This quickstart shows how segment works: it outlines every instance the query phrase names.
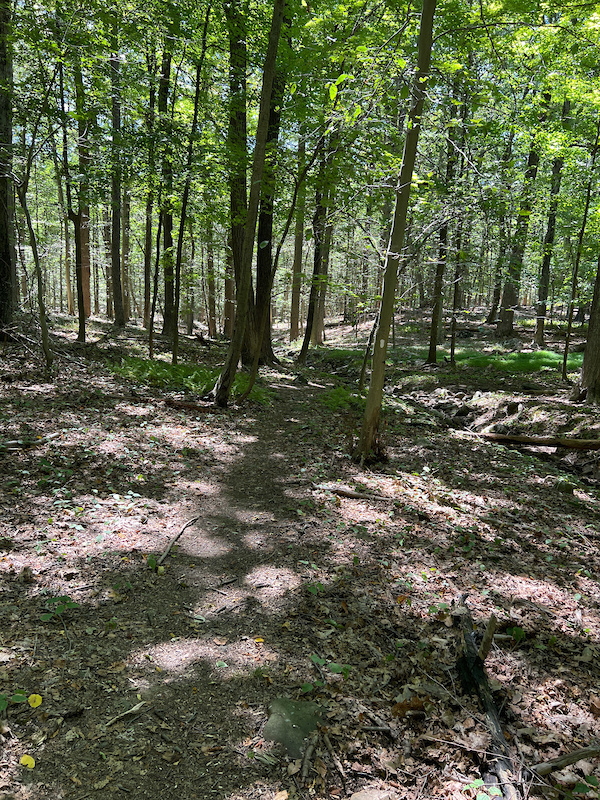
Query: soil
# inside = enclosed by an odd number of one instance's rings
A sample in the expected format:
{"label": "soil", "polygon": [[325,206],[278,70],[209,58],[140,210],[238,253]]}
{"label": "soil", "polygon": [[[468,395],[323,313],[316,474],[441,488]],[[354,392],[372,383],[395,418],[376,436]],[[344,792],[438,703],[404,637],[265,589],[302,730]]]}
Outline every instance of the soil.
{"label": "soil", "polygon": [[[288,798],[475,798],[484,779],[492,797],[496,748],[481,701],[461,683],[457,662],[463,651],[463,602],[475,623],[477,643],[493,614],[497,633],[485,664],[519,790],[555,798],[567,791],[597,796],[598,752],[542,778],[530,771],[533,766],[598,742],[600,735],[600,599],[599,572],[600,504],[596,454],[505,446],[471,435],[482,431],[598,438],[598,411],[569,401],[569,388],[546,372],[519,378],[405,361],[392,367],[386,416],[386,462],[360,467],[348,455],[361,415],[338,387],[355,385],[355,368],[318,350],[300,375],[289,366],[261,374],[267,399],[217,413],[195,397],[129,384],[109,370],[109,364],[142,340],[137,328],[117,339],[102,337],[100,324],[90,326],[92,345],[77,346],[72,333],[54,328],[59,378],[45,381],[37,352],[26,340],[3,344],[0,353],[0,693],[8,707],[0,716],[0,798],[45,800],[130,797],[139,800],[284,800]],[[322,714],[299,759],[262,735],[271,704],[279,698],[316,703]],[[369,331],[329,327],[329,343],[357,347]],[[222,348],[207,349],[190,339],[183,342],[184,358],[220,362]]]}

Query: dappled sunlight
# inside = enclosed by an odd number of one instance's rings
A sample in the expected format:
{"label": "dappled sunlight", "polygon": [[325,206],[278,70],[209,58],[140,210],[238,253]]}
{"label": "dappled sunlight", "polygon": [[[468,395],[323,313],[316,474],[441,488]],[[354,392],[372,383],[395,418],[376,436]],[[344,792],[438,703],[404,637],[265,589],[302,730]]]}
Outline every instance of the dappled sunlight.
{"label": "dappled sunlight", "polygon": [[278,654],[259,636],[245,636],[238,639],[230,639],[226,636],[208,633],[197,638],[186,638],[174,637],[169,641],[161,642],[150,647],[132,651],[129,662],[143,673],[150,673],[155,680],[159,677],[162,682],[170,682],[185,676],[193,676],[193,668],[200,662],[204,662],[212,669],[214,678],[226,679],[233,674],[251,674],[257,667],[273,665],[279,660]]}

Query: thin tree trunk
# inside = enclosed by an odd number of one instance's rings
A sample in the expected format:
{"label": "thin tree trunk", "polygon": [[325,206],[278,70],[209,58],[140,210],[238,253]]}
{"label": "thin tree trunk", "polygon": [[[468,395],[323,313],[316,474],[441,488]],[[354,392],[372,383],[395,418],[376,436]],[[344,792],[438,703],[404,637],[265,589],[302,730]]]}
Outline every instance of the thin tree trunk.
{"label": "thin tree trunk", "polygon": [[181,289],[181,274],[183,255],[183,246],[188,204],[192,178],[192,168],[194,152],[194,145],[197,133],[200,99],[202,69],[207,46],[207,33],[211,7],[208,5],[204,24],[201,53],[196,66],[195,91],[193,116],[189,139],[185,171],[186,176],[181,204],[180,217],[175,268],[175,300],[174,317],[172,363],[176,365],[178,358],[178,324]]}
{"label": "thin tree trunk", "polygon": [[390,326],[395,303],[398,267],[403,251],[410,192],[425,99],[425,94],[430,66],[436,0],[423,0],[418,49],[418,67],[412,85],[412,102],[409,114],[401,169],[396,192],[396,202],[391,235],[386,255],[383,290],[379,322],[376,335],[370,384],[359,442],[354,455],[359,460],[363,461],[372,454],[377,454],[381,447],[378,441],[378,434],[385,375],[385,364]]}
{"label": "thin tree trunk", "polygon": [[172,201],[173,181],[172,148],[170,137],[171,124],[168,114],[168,98],[171,79],[172,43],[168,38],[163,52],[158,97],[158,111],[162,126],[164,143],[162,158],[163,205],[162,211],[163,245],[164,305],[164,313],[162,333],[169,338],[173,337],[176,324],[175,314],[174,291],[173,225],[173,212]]}
{"label": "thin tree trunk", "polygon": [[[495,334],[500,337],[506,337],[512,335],[514,329],[513,324],[515,309],[518,305],[522,269],[533,204],[533,189],[539,165],[539,155],[537,138],[533,137],[529,153],[527,167],[524,178],[518,214],[508,265],[507,274],[502,295],[500,313]],[[550,101],[550,95],[546,94],[544,98],[544,110],[539,118],[542,125],[545,121],[547,114],[547,107]]]}
{"label": "thin tree trunk", "polygon": [[154,50],[146,55],[149,89],[148,110],[146,116],[146,125],[149,137],[148,152],[148,183],[145,212],[144,247],[144,302],[143,325],[147,330],[149,326],[151,299],[152,236],[154,196],[155,146],[155,120],[156,92],[154,79],[156,74],[156,54]]}
{"label": "thin tree trunk", "polygon": [[14,214],[13,187],[11,178],[12,168],[12,88],[13,78],[11,32],[11,0],[0,0],[0,83],[2,87],[0,94],[0,326],[9,323],[12,318],[17,294],[16,263],[14,247],[13,218]]}
{"label": "thin tree trunk", "polygon": [[[299,335],[299,315],[302,274],[304,240],[305,206],[306,190],[304,182],[299,186],[296,213],[294,243],[294,257],[292,273],[292,286],[290,316],[290,341],[297,339]],[[305,161],[305,139],[301,136],[298,143],[298,175],[303,172]]]}
{"label": "thin tree trunk", "polygon": [[74,65],[74,73],[76,96],[76,104],[78,131],[78,141],[77,145],[79,165],[79,213],[81,257],[81,275],[83,302],[84,311],[86,319],[90,317],[91,313],[90,275],[91,271],[90,240],[89,179],[88,175],[90,163],[89,140],[89,130],[90,122],[86,114],[84,86],[80,60],[76,58]]}
{"label": "thin tree trunk", "polygon": [[[550,200],[548,214],[547,227],[542,250],[543,256],[538,291],[538,300],[536,310],[536,328],[534,340],[539,347],[544,345],[544,333],[546,314],[546,302],[548,297],[550,278],[550,268],[554,245],[556,226],[556,221],[564,158],[561,154],[553,160],[550,189]],[[565,98],[562,111],[562,122],[564,127],[570,111],[571,101]]]}
{"label": "thin tree trunk", "polygon": [[567,323],[567,328],[562,368],[562,379],[567,381],[567,365],[570,342],[571,337],[574,306],[576,300],[578,288],[578,275],[581,258],[583,250],[583,241],[585,233],[591,200],[594,175],[594,169],[600,141],[600,113],[597,122],[596,134],[591,156],[590,172],[586,192],[586,198],[584,206],[584,211],[578,237],[577,247],[575,261],[572,275],[571,292],[571,296],[568,308]]}
{"label": "thin tree trunk", "polygon": [[111,274],[114,315],[114,323],[117,328],[122,328],[125,324],[125,314],[121,278],[121,264],[120,260],[121,238],[121,189],[122,177],[121,154],[121,112],[120,63],[117,51],[118,42],[117,11],[114,11],[113,28],[113,52],[110,57],[112,131],[111,197]]}
{"label": "thin tree trunk", "polygon": [[122,243],[121,252],[121,279],[123,294],[123,309],[124,317],[126,322],[130,320],[132,303],[131,294],[130,265],[130,227],[131,205],[131,194],[129,189],[126,185],[123,190],[121,229],[121,239]]}
{"label": "thin tree trunk", "polygon": [[586,390],[586,402],[595,405],[600,405],[600,257],[599,255],[597,266],[592,305],[591,306],[586,347],[584,354],[581,377],[581,387]]}
{"label": "thin tree trunk", "polygon": [[271,97],[275,74],[276,58],[282,26],[285,0],[274,0],[273,15],[266,58],[264,66],[259,115],[257,127],[247,216],[244,234],[243,260],[237,295],[238,301],[234,334],[230,344],[225,364],[214,390],[216,405],[223,407],[227,405],[243,345],[251,285],[251,271],[262,180],[266,155]]}

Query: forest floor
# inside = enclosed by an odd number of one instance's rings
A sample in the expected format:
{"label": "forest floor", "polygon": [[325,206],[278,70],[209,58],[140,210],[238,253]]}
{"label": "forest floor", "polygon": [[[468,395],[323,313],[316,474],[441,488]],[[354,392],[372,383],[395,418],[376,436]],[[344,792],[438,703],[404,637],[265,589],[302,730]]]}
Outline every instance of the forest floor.
{"label": "forest floor", "polygon": [[[142,345],[143,331],[132,326],[116,339],[102,336],[103,325],[90,323],[90,345],[76,345],[73,330],[52,326],[59,377],[46,382],[37,351],[24,342],[0,345],[0,697],[0,796],[1,800],[119,798],[162,800],[280,800],[315,797],[372,800],[487,797],[499,792],[492,779],[497,749],[477,694],[464,693],[456,663],[463,650],[461,601],[464,597],[479,637],[494,614],[498,633],[485,662],[517,788],[544,797],[598,797],[599,752],[541,778],[529,769],[573,750],[598,745],[600,734],[600,466],[597,453],[508,446],[472,435],[479,431],[600,438],[598,411],[569,401],[569,387],[550,369],[524,375],[458,364],[425,368],[416,348],[426,340],[419,326],[398,327],[385,411],[387,462],[360,467],[348,455],[361,415],[352,394],[368,329],[329,327],[328,346],[312,352],[301,374],[293,368],[289,347],[277,348],[285,368],[262,373],[260,399],[222,412],[201,410],[200,398],[132,383],[114,373],[109,364]],[[475,325],[468,347],[502,354],[531,340],[526,330],[504,347]],[[225,350],[183,338],[184,358],[219,363]],[[166,401],[186,400],[188,406],[172,407]]]}

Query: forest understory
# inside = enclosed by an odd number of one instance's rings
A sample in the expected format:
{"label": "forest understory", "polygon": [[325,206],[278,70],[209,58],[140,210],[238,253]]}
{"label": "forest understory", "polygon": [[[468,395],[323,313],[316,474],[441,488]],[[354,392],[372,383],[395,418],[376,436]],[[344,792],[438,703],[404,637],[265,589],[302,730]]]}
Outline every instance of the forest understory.
{"label": "forest understory", "polygon": [[[0,706],[0,800],[114,798],[161,800],[280,800],[316,797],[367,800],[510,797],[600,797],[600,558],[600,457],[596,450],[516,446],[480,437],[481,432],[600,440],[598,409],[569,400],[571,389],[550,366],[526,373],[466,359],[424,368],[425,326],[399,323],[390,359],[383,434],[387,461],[360,467],[349,457],[362,413],[355,391],[369,326],[327,326],[327,346],[312,351],[302,371],[293,367],[294,350],[282,342],[275,348],[282,368],[261,372],[257,394],[244,405],[219,412],[188,391],[143,383],[114,372],[127,355],[145,356],[144,333],[132,326],[115,339],[99,321],[90,323],[88,345],[77,345],[72,327],[51,326],[59,376],[48,382],[32,336],[0,344]],[[531,329],[520,328],[512,341],[502,344],[481,322],[463,324],[465,346],[497,357],[534,357]],[[219,366],[225,350],[181,336],[182,361]],[[477,648],[492,616],[498,622],[481,670],[464,658],[472,618]],[[487,680],[501,730],[499,742],[481,684]],[[550,763],[572,752],[581,757],[573,764]],[[469,675],[479,681],[480,695],[468,690]],[[546,349],[560,351],[558,336]]]}

